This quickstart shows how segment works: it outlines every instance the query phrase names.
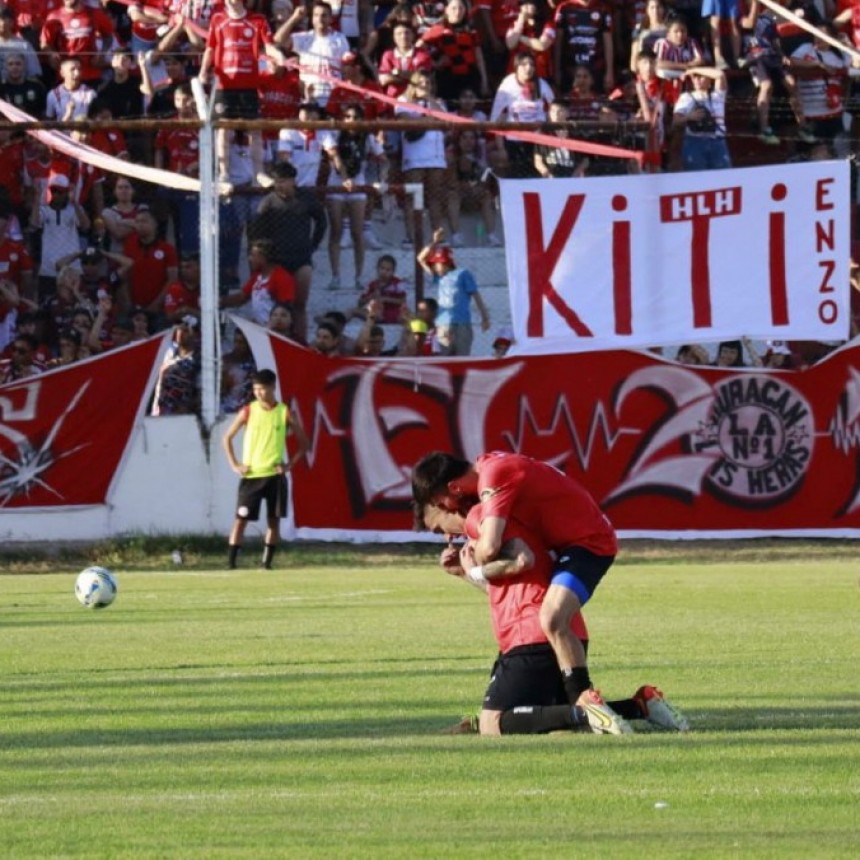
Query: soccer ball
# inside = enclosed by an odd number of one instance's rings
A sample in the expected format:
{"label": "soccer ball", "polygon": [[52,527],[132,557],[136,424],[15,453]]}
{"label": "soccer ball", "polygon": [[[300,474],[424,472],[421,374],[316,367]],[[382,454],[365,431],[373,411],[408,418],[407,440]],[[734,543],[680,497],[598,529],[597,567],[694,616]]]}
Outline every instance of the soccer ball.
{"label": "soccer ball", "polygon": [[78,576],[75,585],[75,595],[78,601],[85,607],[95,609],[105,608],[115,600],[118,590],[118,585],[115,577],[112,572],[105,568],[96,566],[85,568]]}

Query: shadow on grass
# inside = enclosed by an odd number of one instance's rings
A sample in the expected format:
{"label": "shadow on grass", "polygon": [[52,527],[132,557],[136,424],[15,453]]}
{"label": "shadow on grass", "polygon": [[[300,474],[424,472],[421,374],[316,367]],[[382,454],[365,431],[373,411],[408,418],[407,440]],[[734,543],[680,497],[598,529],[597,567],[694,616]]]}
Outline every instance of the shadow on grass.
{"label": "shadow on grass", "polygon": [[[260,720],[236,724],[170,727],[176,712],[165,710],[159,728],[88,729],[69,731],[4,731],[3,745],[6,751],[73,748],[138,746],[164,746],[281,740],[301,741],[444,735],[444,729],[457,721],[457,711],[441,703],[423,703],[424,708],[438,709],[439,716],[363,716],[359,704],[351,714],[348,708],[339,708],[337,718],[327,717],[325,709],[313,706],[295,707],[286,704],[284,710],[298,718],[293,721]],[[693,731],[689,735],[652,731],[640,732],[643,737],[659,736],[669,742],[691,743],[700,748],[711,745],[773,746],[781,743],[823,746],[844,745],[843,732],[860,730],[860,715],[856,706],[845,705],[820,712],[799,713],[791,709],[738,710],[710,712],[706,717],[692,712]],[[236,709],[195,709],[216,719]],[[105,712],[110,716],[121,718],[121,710]],[[195,712],[182,708],[185,718]],[[396,709],[401,713],[407,706],[401,703]],[[244,711],[264,710],[258,706]],[[622,742],[636,742],[634,737]],[[780,732],[792,732],[781,737]]]}

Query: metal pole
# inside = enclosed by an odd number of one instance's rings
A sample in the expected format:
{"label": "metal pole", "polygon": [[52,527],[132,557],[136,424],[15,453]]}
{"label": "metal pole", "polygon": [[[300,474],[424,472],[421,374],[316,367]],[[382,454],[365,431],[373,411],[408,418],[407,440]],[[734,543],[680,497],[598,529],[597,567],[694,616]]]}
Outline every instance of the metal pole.
{"label": "metal pole", "polygon": [[194,78],[192,84],[198,115],[202,124],[199,131],[199,176],[201,184],[200,204],[201,323],[201,417],[204,430],[209,434],[217,418],[219,403],[220,348],[218,326],[218,240],[219,234],[218,219],[219,213],[214,134],[211,118],[211,105],[199,80]]}

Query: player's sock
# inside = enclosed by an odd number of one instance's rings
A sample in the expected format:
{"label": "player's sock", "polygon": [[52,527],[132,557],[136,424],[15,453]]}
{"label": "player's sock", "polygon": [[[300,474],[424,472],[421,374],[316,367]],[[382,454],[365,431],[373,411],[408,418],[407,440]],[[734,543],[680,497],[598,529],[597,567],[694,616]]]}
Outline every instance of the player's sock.
{"label": "player's sock", "polygon": [[632,698],[612,701],[608,701],[605,703],[620,716],[627,720],[638,720],[647,718],[647,714],[643,713],[642,709],[636,699]]}
{"label": "player's sock", "polygon": [[587,667],[574,667],[562,671],[564,687],[571,705],[576,704],[582,692],[591,688],[591,682],[589,672]]}
{"label": "player's sock", "polygon": [[264,568],[268,570],[272,569],[272,563],[275,552],[277,548],[276,545],[265,544],[262,559],[262,564]]}
{"label": "player's sock", "polygon": [[536,706],[520,707],[503,712],[500,719],[500,728],[501,734],[538,734],[561,730],[571,730],[578,725],[574,713],[574,709],[567,705],[537,707]]}
{"label": "player's sock", "polygon": [[239,545],[233,545],[231,543],[228,547],[228,569],[236,569],[237,565],[237,559],[241,546]]}

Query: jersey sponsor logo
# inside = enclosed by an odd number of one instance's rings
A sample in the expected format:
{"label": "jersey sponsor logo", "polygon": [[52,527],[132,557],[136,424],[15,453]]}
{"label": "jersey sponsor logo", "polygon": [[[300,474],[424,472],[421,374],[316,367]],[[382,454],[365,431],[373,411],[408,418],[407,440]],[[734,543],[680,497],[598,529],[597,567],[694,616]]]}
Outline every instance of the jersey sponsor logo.
{"label": "jersey sponsor logo", "polygon": [[486,488],[481,491],[480,496],[481,502],[485,502],[492,498],[499,492],[498,488]]}

